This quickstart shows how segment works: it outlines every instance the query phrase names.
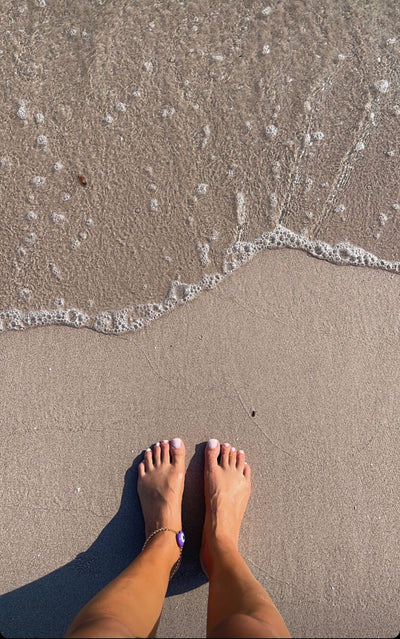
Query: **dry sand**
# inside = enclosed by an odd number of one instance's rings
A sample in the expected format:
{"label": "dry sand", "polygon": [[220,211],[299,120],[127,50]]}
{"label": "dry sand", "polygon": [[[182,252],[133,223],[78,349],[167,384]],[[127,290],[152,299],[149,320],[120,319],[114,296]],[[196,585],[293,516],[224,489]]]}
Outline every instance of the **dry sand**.
{"label": "dry sand", "polygon": [[184,525],[188,538],[185,561],[166,601],[159,637],[205,636],[207,586],[196,559],[201,530],[202,443],[213,435],[245,449],[253,471],[253,489],[241,536],[241,549],[255,575],[272,595],[295,637],[394,637],[399,630],[398,607],[400,563],[398,539],[399,449],[399,404],[400,326],[396,276],[369,269],[333,266],[295,251],[284,250],[260,254],[214,289],[136,333],[112,338],[87,330],[53,327],[3,335],[1,368],[2,516],[3,596],[0,601],[1,632],[7,637],[60,637],[81,605],[131,559],[143,543],[143,528],[135,490],[136,472],[127,471],[145,447],[163,437],[183,436],[188,450],[188,470],[184,506]]}

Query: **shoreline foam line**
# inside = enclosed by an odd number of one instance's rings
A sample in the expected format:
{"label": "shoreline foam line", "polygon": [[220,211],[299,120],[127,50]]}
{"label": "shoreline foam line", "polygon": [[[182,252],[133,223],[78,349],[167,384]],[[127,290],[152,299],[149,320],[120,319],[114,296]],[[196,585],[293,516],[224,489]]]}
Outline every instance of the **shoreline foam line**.
{"label": "shoreline foam line", "polygon": [[30,328],[52,325],[62,325],[78,328],[87,328],[106,334],[116,334],[138,330],[177,306],[190,302],[203,291],[212,289],[228,275],[247,262],[257,253],[266,249],[290,248],[304,251],[311,256],[339,265],[362,266],[400,273],[400,262],[392,262],[378,257],[362,248],[343,240],[333,246],[319,240],[311,240],[307,237],[296,233],[279,224],[275,229],[264,233],[253,241],[239,241],[224,251],[223,273],[205,274],[198,283],[188,284],[173,280],[167,298],[161,303],[151,303],[128,306],[116,311],[106,311],[93,315],[89,315],[83,311],[75,308],[57,308],[50,310],[43,309],[26,312],[16,309],[0,312],[0,331]]}

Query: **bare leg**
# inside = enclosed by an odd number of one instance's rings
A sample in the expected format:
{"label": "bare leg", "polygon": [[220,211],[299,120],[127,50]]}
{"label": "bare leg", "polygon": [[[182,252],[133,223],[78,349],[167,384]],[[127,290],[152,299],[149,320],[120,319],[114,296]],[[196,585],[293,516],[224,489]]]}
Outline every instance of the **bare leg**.
{"label": "bare leg", "polygon": [[[179,550],[174,534],[168,530],[155,535],[140,554],[125,570],[90,601],[77,616],[68,631],[66,637],[149,637],[154,633],[160,617],[172,567],[179,557]],[[167,440],[145,451],[144,460],[138,466],[138,491],[145,521],[146,538],[154,531],[162,527],[167,527],[179,531],[181,527],[181,508],[185,471],[185,451],[183,443],[178,439],[173,439],[170,444]]]}
{"label": "bare leg", "polygon": [[[237,451],[228,444],[220,445],[217,440],[210,440],[205,451],[205,491],[206,511],[202,543],[201,558],[204,569],[209,578],[209,591],[207,629],[207,637],[290,637],[287,627],[269,595],[254,577],[238,550],[238,540],[241,523],[250,494],[250,468],[245,462],[244,451]],[[221,451],[220,461],[217,460]]]}

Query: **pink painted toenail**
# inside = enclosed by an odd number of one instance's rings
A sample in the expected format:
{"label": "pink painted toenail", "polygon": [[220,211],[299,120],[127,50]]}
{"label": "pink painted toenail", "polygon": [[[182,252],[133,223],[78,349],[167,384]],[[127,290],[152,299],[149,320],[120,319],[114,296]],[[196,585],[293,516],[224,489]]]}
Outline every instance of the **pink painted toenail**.
{"label": "pink painted toenail", "polygon": [[208,448],[213,449],[215,449],[216,448],[218,444],[218,440],[216,439],[210,439],[208,442]]}
{"label": "pink painted toenail", "polygon": [[169,441],[169,440],[163,440],[162,444],[163,443],[165,444],[170,442]]}
{"label": "pink painted toenail", "polygon": [[171,440],[171,445],[175,448],[179,448],[181,447],[182,441],[180,438],[175,438]]}

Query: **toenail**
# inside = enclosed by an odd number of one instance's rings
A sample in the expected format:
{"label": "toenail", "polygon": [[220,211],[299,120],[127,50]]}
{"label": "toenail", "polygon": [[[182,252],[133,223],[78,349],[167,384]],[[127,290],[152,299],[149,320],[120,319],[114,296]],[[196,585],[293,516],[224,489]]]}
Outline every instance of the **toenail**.
{"label": "toenail", "polygon": [[224,445],[225,447],[229,447],[231,445],[229,443],[225,443]]}
{"label": "toenail", "polygon": [[208,448],[213,449],[215,449],[216,448],[218,444],[218,440],[216,439],[210,439],[208,442]]}
{"label": "toenail", "polygon": [[231,452],[235,452],[236,451],[235,447],[232,447],[231,450]]}
{"label": "toenail", "polygon": [[160,446],[160,442],[156,442],[155,446]]}
{"label": "toenail", "polygon": [[147,448],[145,452],[151,452],[151,448]]}
{"label": "toenail", "polygon": [[165,443],[169,443],[169,440],[165,439],[165,441],[164,439],[162,443],[167,444]]}
{"label": "toenail", "polygon": [[239,453],[244,454],[244,450],[240,449],[239,452]]}
{"label": "toenail", "polygon": [[179,448],[181,447],[182,441],[180,438],[175,438],[171,440],[171,445],[175,448]]}

